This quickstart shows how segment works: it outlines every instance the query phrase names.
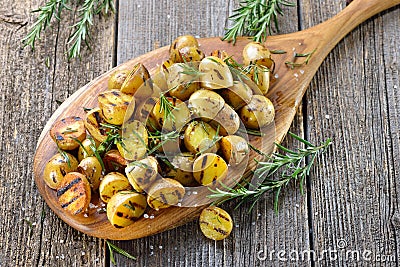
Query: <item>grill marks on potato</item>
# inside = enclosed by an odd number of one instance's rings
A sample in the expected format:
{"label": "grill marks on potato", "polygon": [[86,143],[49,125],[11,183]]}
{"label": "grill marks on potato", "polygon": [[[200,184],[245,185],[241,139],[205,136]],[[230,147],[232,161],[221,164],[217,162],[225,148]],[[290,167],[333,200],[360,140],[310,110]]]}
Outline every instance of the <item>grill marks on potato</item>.
{"label": "grill marks on potato", "polygon": [[232,219],[228,213],[224,210],[217,207],[213,206],[205,209],[201,212],[199,221],[201,230],[206,237],[213,240],[221,240],[227,237],[231,232],[233,227],[233,223]]}
{"label": "grill marks on potato", "polygon": [[100,197],[107,204],[112,197],[112,196],[121,191],[128,190],[132,190],[132,188],[128,180],[123,174],[116,172],[111,172],[104,176],[103,180],[101,181],[99,189]]}
{"label": "grill marks on potato", "polygon": [[147,153],[148,139],[148,135],[146,127],[139,121],[135,120],[130,122],[126,122],[122,130],[122,138],[121,142],[117,143],[118,150],[123,157],[128,160],[139,160],[143,158]]}
{"label": "grill marks on potato", "polygon": [[156,210],[163,209],[161,208],[166,208],[172,205],[177,205],[185,193],[185,188],[178,181],[168,178],[162,178],[164,179],[157,180],[149,190],[147,198],[147,202],[150,207]]}
{"label": "grill marks on potato", "polygon": [[89,111],[86,115],[86,117],[84,121],[84,124],[86,128],[92,137],[98,141],[101,142],[105,141],[107,137],[107,133],[106,129],[103,128],[105,127],[101,127],[101,124],[106,122],[104,119],[100,108],[94,108]]}
{"label": "grill marks on potato", "polygon": [[228,172],[228,167],[226,163],[220,156],[213,153],[206,153],[199,156],[195,161],[193,167],[193,176],[200,184],[204,185],[208,185],[214,183],[218,180],[223,180],[227,176]]}
{"label": "grill marks on potato", "polygon": [[78,214],[86,210],[89,205],[91,198],[91,191],[89,182],[83,174],[75,172],[70,172],[65,176],[57,190],[57,197],[61,207],[72,214]]}
{"label": "grill marks on potato", "polygon": [[118,90],[110,90],[99,94],[98,97],[99,106],[102,111],[103,116],[105,120],[109,123],[116,125],[121,125],[124,121],[125,115],[127,110],[130,103],[134,101],[133,96],[124,93]]}
{"label": "grill marks on potato", "polygon": [[52,138],[56,143],[60,149],[65,150],[73,150],[79,147],[79,143],[75,140],[83,141],[86,137],[86,131],[84,123],[80,117],[72,116],[60,120],[54,123],[50,131],[50,134]]}

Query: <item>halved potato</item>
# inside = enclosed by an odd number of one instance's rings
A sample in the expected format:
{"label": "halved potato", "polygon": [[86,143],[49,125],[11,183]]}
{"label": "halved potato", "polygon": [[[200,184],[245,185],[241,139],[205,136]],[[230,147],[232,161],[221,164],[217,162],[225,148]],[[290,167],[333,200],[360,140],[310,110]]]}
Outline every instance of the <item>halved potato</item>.
{"label": "halved potato", "polygon": [[233,77],[231,72],[229,68],[223,60],[217,57],[210,56],[205,58],[201,61],[199,66],[199,70],[202,74],[200,77],[201,84],[203,88],[214,90],[212,89],[218,89],[231,87],[233,84]]}
{"label": "halved potato", "polygon": [[183,153],[174,157],[171,162],[175,169],[170,170],[167,175],[168,177],[176,180],[182,184],[184,186],[194,186],[198,185],[197,181],[194,179],[193,174],[193,164],[195,159],[193,154],[187,152],[183,152]]}
{"label": "halved potato", "polygon": [[129,191],[121,191],[112,196],[107,205],[107,217],[110,222],[114,227],[118,228],[122,228],[132,224],[134,220],[142,216],[147,206],[146,197],[143,195],[135,192]]}
{"label": "halved potato", "polygon": [[86,115],[84,122],[85,127],[93,138],[98,141],[101,142],[105,141],[107,138],[107,130],[102,127],[101,125],[102,123],[106,123],[103,116],[100,108],[92,108]]}
{"label": "halved potato", "polygon": [[122,93],[129,94],[135,94],[138,89],[142,86],[144,82],[150,78],[150,75],[146,67],[141,63],[137,63],[130,72],[127,76],[122,85],[120,89]]}
{"label": "halved potato", "polygon": [[57,188],[67,173],[75,171],[78,166],[78,162],[74,156],[66,152],[62,154],[58,153],[53,156],[48,162],[45,167],[43,175],[43,179],[48,186],[53,189],[57,189]]}
{"label": "halved potato", "polygon": [[224,89],[220,91],[220,94],[224,99],[233,109],[237,110],[239,109],[250,102],[253,94],[252,90],[248,87],[248,85],[243,82],[238,81],[234,81],[234,84],[230,88]]}
{"label": "halved potato", "polygon": [[90,185],[93,190],[97,190],[98,189],[100,184],[100,180],[102,176],[102,167],[99,161],[96,157],[92,156],[83,159],[79,164],[77,168],[77,171],[85,175],[85,176],[88,180]]}
{"label": "halved potato", "polygon": [[216,130],[207,123],[202,121],[193,121],[189,123],[184,133],[184,142],[185,146],[190,152],[194,154],[199,153],[213,152],[217,152],[219,148],[219,144],[216,140],[218,137]]}
{"label": "halved potato", "polygon": [[149,132],[153,132],[157,130],[161,130],[158,125],[157,119],[153,117],[152,111],[157,102],[159,101],[157,97],[150,97],[138,105],[136,112],[135,119],[141,122],[146,122],[146,125]]}
{"label": "halved potato", "polygon": [[87,179],[83,174],[76,172],[70,172],[65,176],[59,185],[57,189],[57,195],[58,201],[62,208],[68,212],[74,215],[85,212],[88,207],[91,200],[91,190],[90,185]]}
{"label": "halved potato", "polygon": [[86,137],[86,131],[83,120],[80,117],[72,116],[57,121],[54,123],[50,131],[50,135],[59,148],[63,150],[73,150],[79,147],[79,143],[75,140],[83,141]]}
{"label": "halved potato", "polygon": [[211,206],[206,208],[201,212],[199,220],[201,230],[206,237],[213,240],[222,240],[229,236],[233,228],[233,222],[231,216],[224,210],[215,206]]}
{"label": "halved potato", "polygon": [[262,65],[272,70],[274,62],[271,58],[271,54],[268,48],[264,47],[261,43],[257,42],[249,42],[243,49],[243,61],[245,65],[249,65],[254,64]]}
{"label": "halved potato", "polygon": [[242,137],[241,136],[233,135],[229,135],[223,137],[220,142],[220,150],[224,158],[228,164],[234,166],[240,163],[247,157],[249,153],[249,149],[247,141]]}
{"label": "halved potato", "polygon": [[174,62],[183,62],[183,61],[179,52],[181,48],[188,47],[194,47],[198,48],[199,46],[197,39],[194,36],[190,35],[186,35],[184,36],[180,36],[175,39],[171,44],[171,45],[169,49],[170,55],[170,59]]}
{"label": "halved potato", "polygon": [[128,180],[123,174],[116,172],[111,172],[104,176],[103,180],[100,182],[99,191],[100,197],[103,202],[108,203],[112,196],[116,194],[118,192],[126,190],[132,190],[132,186],[130,184]]}
{"label": "halved potato", "polygon": [[121,87],[128,75],[130,71],[127,69],[123,69],[125,70],[117,70],[112,73],[108,81],[108,89],[121,89]]}
{"label": "halved potato", "polygon": [[[158,100],[151,113],[151,117],[156,120],[158,129],[162,129],[162,131],[167,133],[173,131],[180,130],[191,118],[190,112],[185,103],[178,99],[173,97],[166,97],[171,106],[166,107],[162,107],[161,100]],[[167,107],[169,110],[165,110]]]}
{"label": "halved potato", "polygon": [[122,130],[122,138],[121,142],[117,143],[118,150],[125,159],[130,160],[138,160],[142,158],[146,155],[147,151],[148,139],[148,135],[146,127],[140,122],[136,120],[132,121],[126,122]]}
{"label": "halved potato", "polygon": [[245,126],[252,129],[256,129],[261,128],[269,124],[274,121],[275,112],[274,107],[271,101],[267,98],[263,96],[259,95],[253,95],[251,102],[243,107],[240,111],[240,117]]}
{"label": "halved potato", "polygon": [[224,104],[224,106],[217,115],[214,119],[214,120],[210,122],[210,125],[217,129],[219,124],[219,134],[224,136],[236,133],[238,130],[240,126],[240,120],[239,116],[234,109],[227,104]]}
{"label": "halved potato", "polygon": [[147,202],[150,207],[156,210],[166,208],[172,205],[177,205],[183,197],[185,193],[185,188],[177,181],[169,178],[165,178],[156,181],[153,185],[148,191]]}
{"label": "halved potato", "polygon": [[103,116],[106,121],[111,124],[118,125],[122,125],[129,105],[134,105],[134,100],[133,96],[123,93],[118,90],[110,90],[100,93],[98,97],[99,106],[102,111]]}
{"label": "halved potato", "polygon": [[157,178],[158,168],[158,162],[153,156],[149,156],[141,160],[129,163],[125,169],[126,175],[130,183],[137,192],[147,191],[151,186]]}
{"label": "halved potato", "polygon": [[198,90],[191,95],[188,102],[188,107],[191,112],[195,118],[201,118],[206,121],[214,119],[218,113],[223,107],[225,103],[224,99],[218,94],[213,91],[207,90]]}
{"label": "halved potato", "polygon": [[[198,68],[197,63],[177,63],[179,64],[174,64],[168,69],[167,82],[168,89],[169,95],[177,98],[185,102],[196,90],[200,89],[199,76],[195,73]],[[194,71],[187,70],[190,69],[194,69]]]}
{"label": "halved potato", "polygon": [[206,153],[199,156],[195,161],[193,167],[193,175],[197,182],[203,185],[208,185],[214,183],[218,180],[222,180],[227,176],[228,172],[228,167],[226,163],[222,157],[213,153]]}
{"label": "halved potato", "polygon": [[98,147],[99,143],[94,140],[93,139],[94,143],[92,143],[92,140],[88,139],[86,139],[82,141],[80,147],[79,145],[78,154],[78,158],[79,162],[83,160],[84,158],[89,157],[94,155],[94,152],[92,148],[96,149]]}
{"label": "halved potato", "polygon": [[116,149],[112,149],[105,153],[103,157],[103,161],[105,166],[105,171],[106,173],[113,172],[117,172],[124,173],[126,167],[128,163],[126,159],[121,156],[120,152]]}

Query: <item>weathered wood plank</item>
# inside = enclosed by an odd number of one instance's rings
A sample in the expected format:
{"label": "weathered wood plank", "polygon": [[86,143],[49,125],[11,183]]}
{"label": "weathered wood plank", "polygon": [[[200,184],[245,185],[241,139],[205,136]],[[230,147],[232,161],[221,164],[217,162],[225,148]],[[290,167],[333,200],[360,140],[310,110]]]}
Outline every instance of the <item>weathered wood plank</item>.
{"label": "weathered wood plank", "polygon": [[[111,68],[112,64],[113,38],[114,31],[113,18],[106,22],[102,18],[94,31],[96,43],[93,48],[98,52],[91,54],[84,52],[82,61],[67,62],[64,56],[66,39],[70,31],[65,27],[73,21],[74,13],[64,17],[61,25],[56,24],[43,35],[41,42],[37,44],[35,52],[31,52],[28,48],[22,50],[20,41],[27,32],[29,27],[37,16],[29,12],[45,3],[42,1],[6,1],[1,8],[0,30],[2,34],[0,45],[0,55],[2,66],[0,71],[1,87],[0,112],[0,153],[1,177],[0,182],[2,215],[0,225],[0,266],[105,266],[105,249],[103,241],[83,235],[69,227],[51,212],[40,196],[35,186],[31,171],[36,142],[45,123],[58,105],[56,101],[63,101],[73,92],[93,78]],[[45,63],[48,57],[49,68]],[[15,20],[19,23],[10,23]]]}
{"label": "weathered wood plank", "polygon": [[[158,235],[131,241],[114,242],[118,245],[138,257],[136,262],[120,256],[116,256],[117,266],[197,266],[201,265],[216,266],[249,266],[271,264],[280,265],[278,257],[274,254],[269,261],[269,252],[283,250],[289,252],[293,250],[309,250],[308,232],[307,199],[291,186],[281,195],[280,212],[277,216],[273,213],[272,198],[268,196],[258,203],[251,214],[247,214],[248,204],[234,211],[235,202],[224,206],[232,215],[235,223],[235,227],[231,237],[221,242],[214,242],[206,239],[201,232],[196,221]],[[171,1],[156,1],[120,1],[119,14],[117,58],[119,63],[147,52],[158,46],[168,45],[175,37],[185,34],[197,35],[201,37],[212,36],[221,36],[229,15],[237,5],[238,1],[203,1],[200,7],[198,2],[177,0]],[[298,30],[296,8],[284,8],[288,16],[284,20],[280,19],[282,32],[293,32]],[[303,135],[302,114],[296,118],[292,131],[298,134]],[[284,144],[290,147],[298,145],[292,140],[288,139]],[[306,265],[310,262],[306,260],[300,264]],[[298,262],[292,265],[299,266]]]}
{"label": "weathered wood plank", "polygon": [[[391,220],[394,212],[398,211],[398,192],[399,184],[396,174],[400,168],[398,159],[399,145],[399,108],[398,104],[399,92],[396,87],[399,83],[398,76],[399,40],[399,7],[383,15],[371,19],[364,23],[342,41],[327,58],[317,75],[307,94],[307,138],[316,143],[330,136],[334,141],[329,153],[323,156],[311,173],[311,190],[313,235],[316,255],[321,257],[324,250],[337,250],[332,259],[327,255],[322,260],[316,260],[316,266],[334,265],[339,266],[356,265],[397,266],[396,245],[398,241]],[[344,8],[344,2],[318,1],[302,1],[302,11],[304,15],[303,27],[308,27],[324,20]],[[378,256],[389,256],[385,262],[379,262]]]}

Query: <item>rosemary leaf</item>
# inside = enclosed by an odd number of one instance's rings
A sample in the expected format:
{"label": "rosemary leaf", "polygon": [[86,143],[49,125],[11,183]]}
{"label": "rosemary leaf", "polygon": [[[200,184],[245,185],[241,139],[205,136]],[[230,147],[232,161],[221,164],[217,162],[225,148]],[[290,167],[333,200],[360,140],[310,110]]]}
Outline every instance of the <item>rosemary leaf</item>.
{"label": "rosemary leaf", "polygon": [[107,244],[109,251],[110,255],[110,259],[113,264],[116,265],[116,262],[114,256],[114,252],[115,252],[124,256],[130,259],[135,260],[136,260],[136,257],[133,256],[126,251],[118,247],[110,242],[111,241],[105,240]]}

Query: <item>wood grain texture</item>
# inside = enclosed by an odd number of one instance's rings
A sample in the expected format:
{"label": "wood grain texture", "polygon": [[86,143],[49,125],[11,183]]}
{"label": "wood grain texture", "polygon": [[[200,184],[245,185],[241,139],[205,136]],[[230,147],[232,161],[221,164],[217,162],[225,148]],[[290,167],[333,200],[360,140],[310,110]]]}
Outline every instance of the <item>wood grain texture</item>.
{"label": "wood grain texture", "polygon": [[[39,194],[33,181],[32,166],[35,145],[44,125],[58,105],[56,101],[63,101],[74,91],[111,67],[112,63],[113,28],[113,19],[106,22],[102,18],[97,26],[94,36],[98,43],[93,47],[100,52],[91,54],[85,53],[82,61],[67,63],[65,57],[65,43],[70,30],[66,27],[74,20],[76,9],[64,17],[60,25],[56,24],[42,35],[42,39],[37,45],[34,53],[28,48],[23,49],[20,40],[25,36],[37,15],[30,12],[45,3],[42,1],[5,1],[0,9],[0,16],[7,19],[0,19],[0,29],[2,36],[0,43],[0,55],[2,66],[0,73],[1,86],[0,113],[0,155],[1,177],[0,182],[2,215],[0,219],[0,266],[102,266],[106,265],[104,241],[89,237],[72,229],[52,213]],[[49,68],[45,63],[49,57]]]}
{"label": "wood grain texture", "polygon": [[[314,168],[310,176],[311,186],[313,241],[317,255],[327,248],[337,249],[343,256],[334,261],[327,259],[316,261],[316,266],[345,266],[352,264],[383,266],[398,266],[398,214],[399,203],[398,194],[399,183],[398,179],[399,161],[399,79],[399,30],[400,17],[398,8],[365,22],[336,47],[323,64],[307,94],[307,138],[316,143],[331,135],[334,142],[329,154],[324,155],[318,163],[325,167]],[[343,8],[343,3],[336,2],[326,6],[326,1],[302,1],[301,8],[304,14],[303,27],[308,27],[324,19]],[[364,251],[371,251],[370,261],[361,259]],[[354,256],[349,255],[352,251],[359,254],[359,260]],[[318,9],[320,13],[309,12]],[[327,8],[320,9],[321,5]]]}

